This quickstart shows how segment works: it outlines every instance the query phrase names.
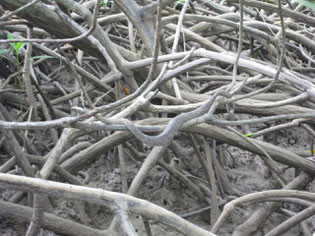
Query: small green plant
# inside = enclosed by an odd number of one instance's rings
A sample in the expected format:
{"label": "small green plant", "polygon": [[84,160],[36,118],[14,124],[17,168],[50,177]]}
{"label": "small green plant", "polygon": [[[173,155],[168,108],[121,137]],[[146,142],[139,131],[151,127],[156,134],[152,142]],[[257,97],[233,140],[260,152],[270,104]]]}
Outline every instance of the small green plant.
{"label": "small green plant", "polygon": [[254,59],[258,59],[260,55],[260,52],[259,51],[255,51],[253,55]]}
{"label": "small green plant", "polygon": [[[20,61],[19,57],[21,49],[28,43],[22,42],[18,42],[16,43],[9,43],[11,47],[16,59],[15,63],[17,64],[18,76],[18,84],[15,84],[15,87],[19,89],[20,95],[20,106],[21,112],[23,108],[22,93],[22,78],[21,69],[22,61]],[[6,49],[2,49],[4,50],[0,50],[0,57],[3,57],[11,61],[13,61],[12,60],[4,55],[4,54],[9,51]],[[45,55],[40,55],[42,56],[35,56],[28,59],[30,60],[34,59],[49,58],[53,58],[53,57]],[[8,33],[7,34],[7,39],[15,39],[12,34]]]}
{"label": "small green plant", "polygon": [[242,136],[246,137],[250,137],[254,134],[253,133],[249,133]]}
{"label": "small green plant", "polygon": [[[19,58],[20,50],[27,44],[24,42],[19,42],[15,43],[9,43],[12,48],[16,58],[16,61],[18,73],[18,88],[20,92],[20,104],[21,112],[23,108],[22,97],[22,82],[21,67],[21,63]],[[11,35],[13,34],[7,33],[7,38],[10,39],[16,39]]]}
{"label": "small green plant", "polygon": [[293,0],[296,2],[300,3],[300,4],[313,10],[315,10],[315,1],[313,0]]}
{"label": "small green plant", "polygon": [[114,0],[103,0],[100,2],[100,6],[106,6],[111,7],[114,2]]}
{"label": "small green plant", "polygon": [[175,2],[175,7],[177,7],[179,5],[183,5],[184,4],[186,0],[179,0]]}

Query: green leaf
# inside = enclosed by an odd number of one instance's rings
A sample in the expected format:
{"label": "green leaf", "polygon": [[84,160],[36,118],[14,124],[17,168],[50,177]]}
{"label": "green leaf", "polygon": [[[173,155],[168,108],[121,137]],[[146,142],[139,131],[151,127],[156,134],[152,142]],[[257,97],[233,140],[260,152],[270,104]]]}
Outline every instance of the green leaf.
{"label": "green leaf", "polygon": [[253,134],[254,133],[249,133],[242,136],[248,137],[251,137]]}
{"label": "green leaf", "polygon": [[184,4],[186,0],[180,0],[176,1],[175,5],[182,4]]}
{"label": "green leaf", "polygon": [[111,5],[114,1],[112,0],[103,0],[100,2],[100,6],[106,6],[110,7]]}
{"label": "green leaf", "polygon": [[18,42],[17,45],[17,53],[19,53],[21,48],[25,46],[27,43],[25,42]]}
{"label": "green leaf", "polygon": [[[9,43],[12,48],[14,49],[15,53],[19,52],[17,50],[17,44],[15,43]],[[15,39],[8,31],[7,36],[7,38],[10,39]]]}
{"label": "green leaf", "polygon": [[300,4],[313,10],[315,10],[315,1],[313,0],[293,0],[296,2],[300,3]]}
{"label": "green leaf", "polygon": [[254,58],[257,59],[258,59],[260,54],[259,55],[259,51],[255,51],[254,54]]}
{"label": "green leaf", "polygon": [[[14,50],[16,54],[19,54],[21,48],[25,46],[26,44],[26,42],[19,42],[15,43],[9,43],[10,45]],[[9,33],[7,33],[7,38],[10,39],[16,39]]]}
{"label": "green leaf", "polygon": [[48,58],[49,59],[50,58],[54,58],[54,57],[46,55],[43,55],[39,56],[35,56],[28,59],[35,59]]}

